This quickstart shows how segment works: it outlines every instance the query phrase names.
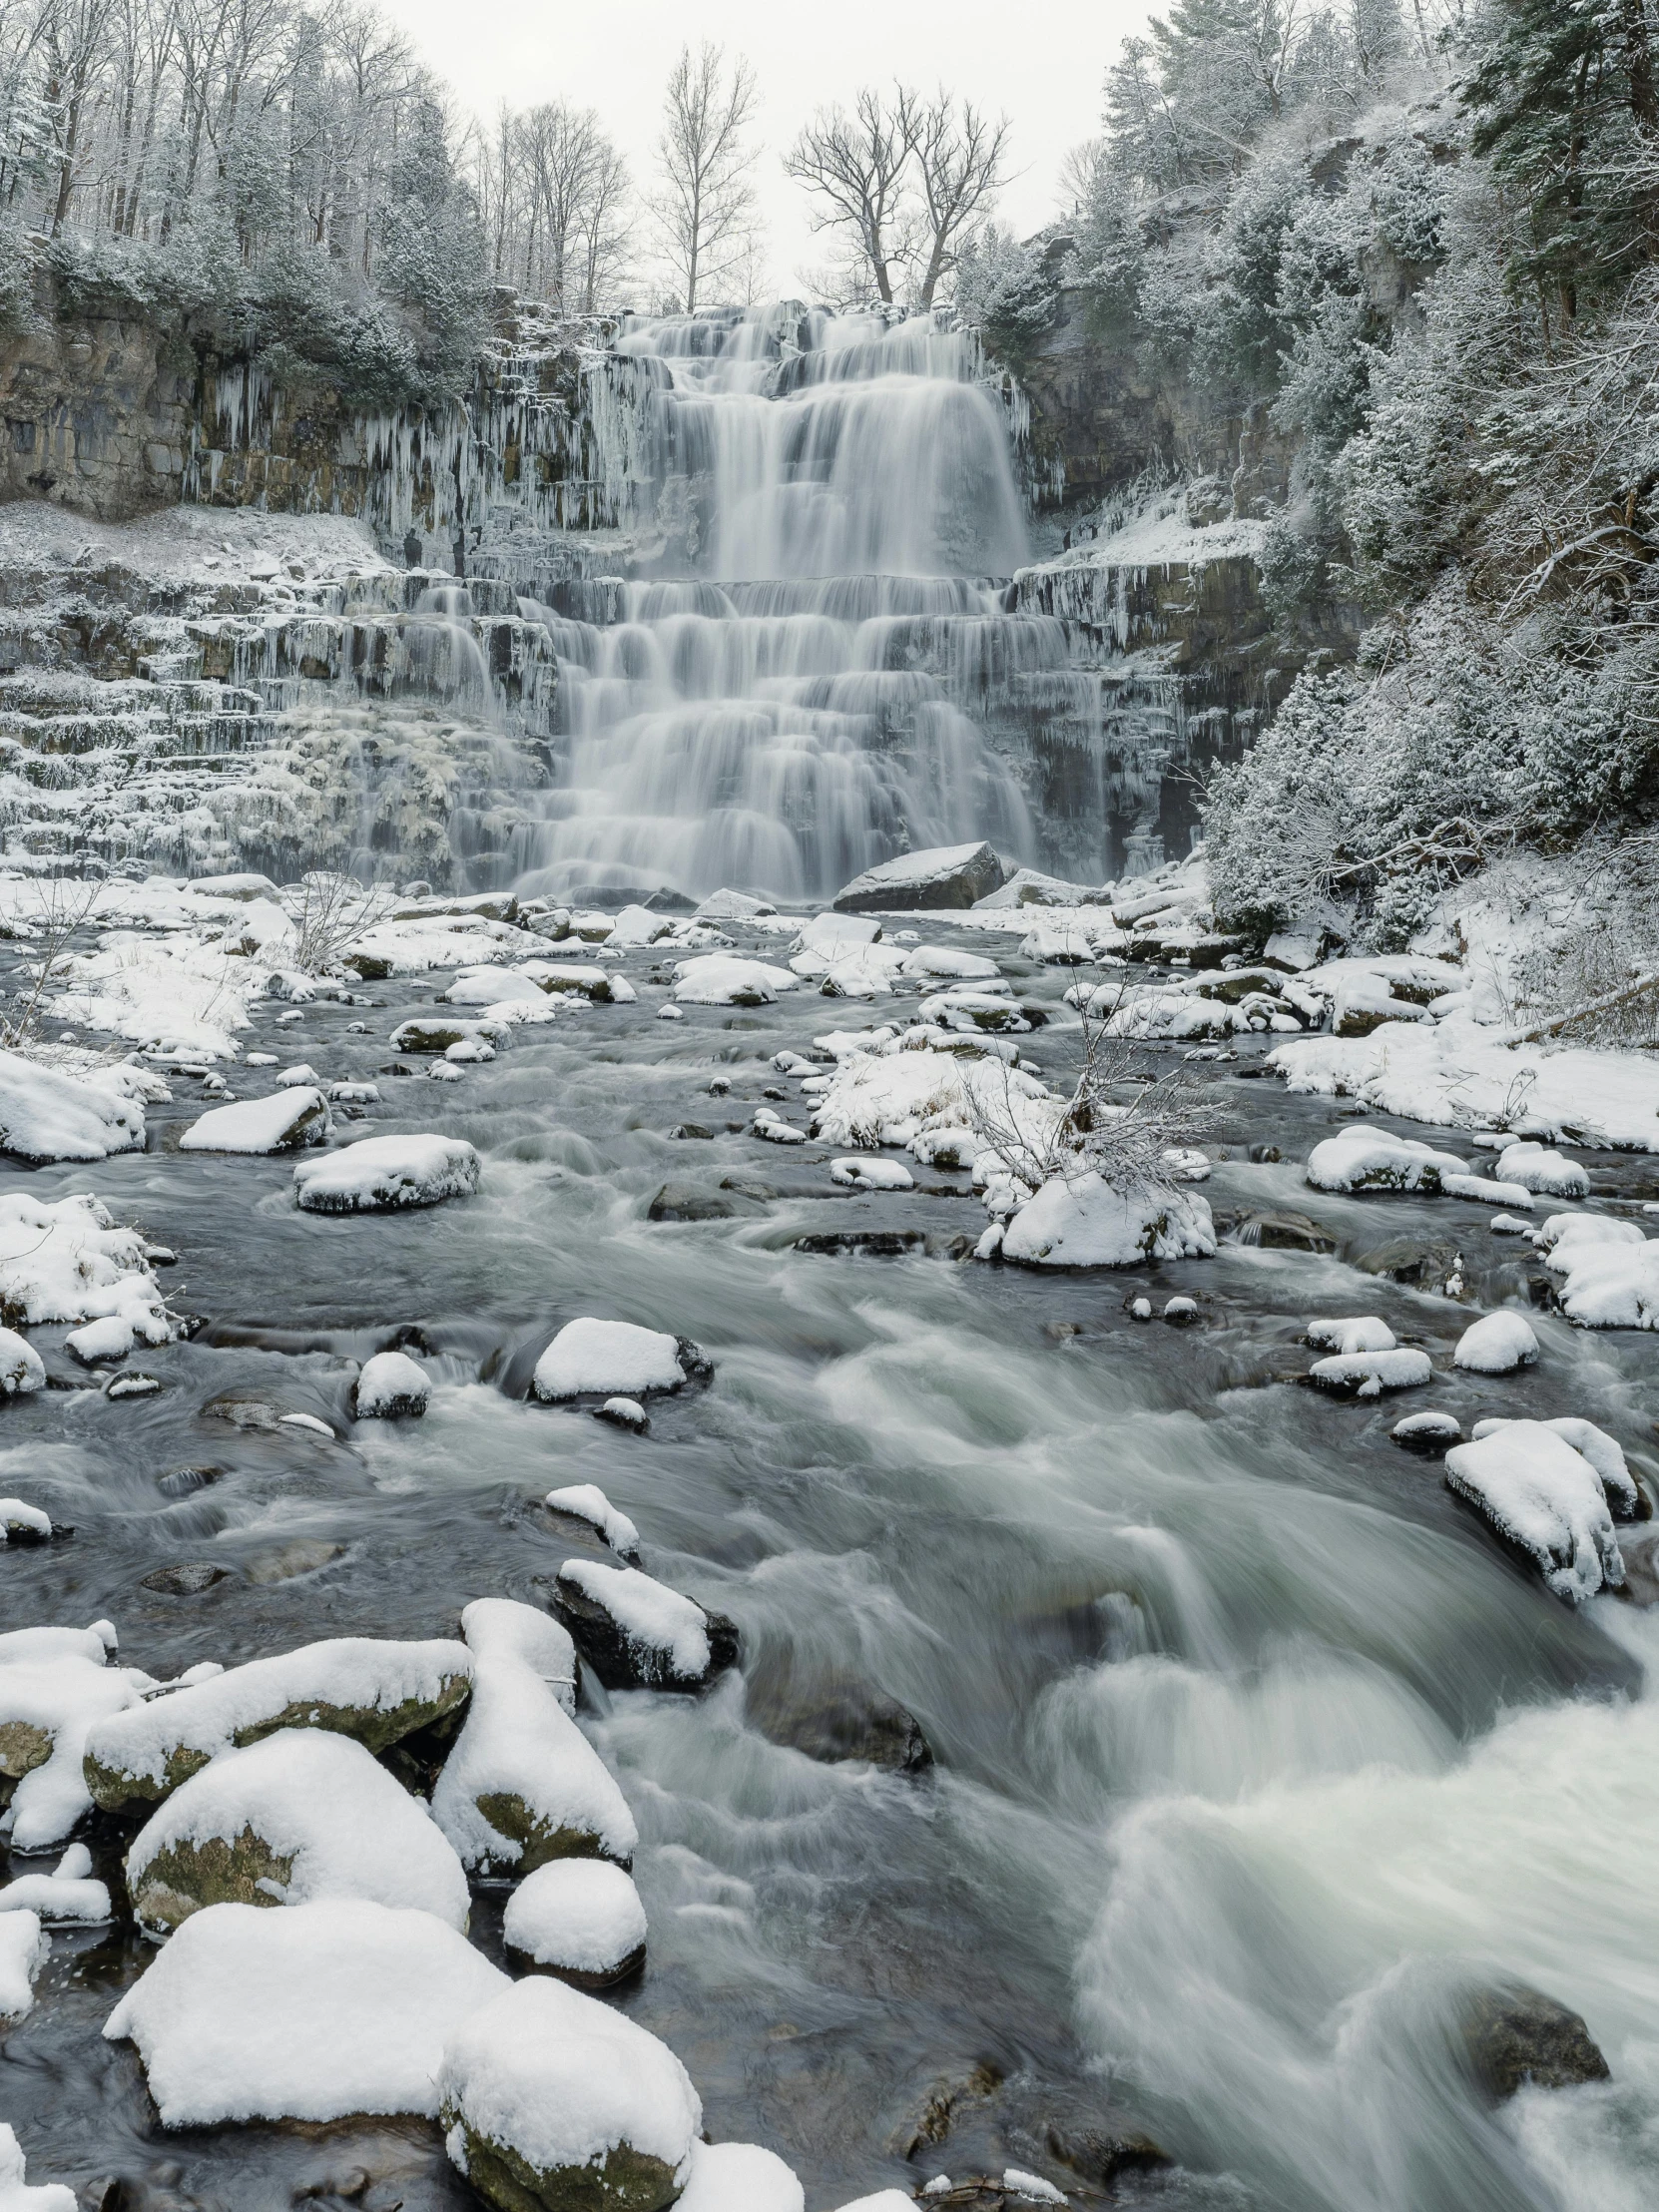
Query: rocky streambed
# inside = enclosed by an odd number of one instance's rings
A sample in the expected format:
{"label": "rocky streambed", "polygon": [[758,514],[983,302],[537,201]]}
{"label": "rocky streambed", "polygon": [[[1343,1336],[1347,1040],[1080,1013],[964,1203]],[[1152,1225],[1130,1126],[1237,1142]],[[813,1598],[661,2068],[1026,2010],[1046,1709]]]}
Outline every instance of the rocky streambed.
{"label": "rocky streambed", "polygon": [[[812,2212],[884,2188],[948,2203],[1069,2201],[1420,2212],[1638,2205],[1659,2160],[1659,1917],[1645,1869],[1659,1817],[1654,1524],[1621,1519],[1622,1587],[1572,1606],[1393,1428],[1405,1412],[1590,1422],[1620,1445],[1644,1514],[1655,1498],[1650,1333],[1569,1327],[1536,1247],[1492,1230],[1493,1205],[1434,1192],[1311,1189],[1308,1154],[1358,1118],[1353,1101],[1289,1093],[1262,1065],[1274,1034],[1239,1033],[1210,1064],[1212,1258],[1071,1272],[975,1262],[988,1217],[966,1164],[865,1147],[909,1174],[908,1189],[835,1179],[848,1147],[807,1137],[826,1034],[913,1018],[934,976],[863,1004],[804,987],[742,1005],[677,998],[670,946],[581,953],[631,985],[456,1061],[391,1042],[401,1024],[458,1020],[448,967],[348,984],[341,998],[254,997],[232,1061],[175,1052],[141,1152],[4,1170],[0,1191],[48,1204],[88,1191],[148,1241],[178,1336],[89,1369],[52,1324],[27,1329],[49,1382],[0,1405],[0,1483],[74,1533],[0,1552],[5,1627],[111,1621],[125,1662],[162,1679],[338,1637],[452,1639],[473,1600],[506,1597],[568,1622],[584,1655],[576,1718],[628,1801],[648,1959],[603,1999],[679,2055],[714,2140],[766,2144],[800,2174]],[[127,1910],[128,1821],[98,1813],[78,1830],[115,1904],[109,1926],[56,1929],[28,2010],[5,2027],[0,2104],[41,2180],[100,2207],[466,2206],[478,2201],[427,2119],[162,2128],[136,2047],[101,2031],[158,1953]],[[246,1100],[298,1063],[332,1089],[338,1141],[406,1132],[465,1139],[481,1162],[477,1192],[403,1212],[310,1213],[293,1203],[294,1159],[178,1149],[224,1085]],[[571,1603],[567,1562],[614,1569],[618,1549],[546,1495],[590,1483],[635,1526],[640,1566],[722,1622],[706,1689],[625,1686]],[[589,1318],[689,1341],[679,1388],[637,1392],[644,1420],[594,1417],[608,1388],[544,1403],[534,1377],[559,1332]],[[906,917],[926,944],[993,961],[1033,1025],[1016,1047],[1063,1094],[1082,1051],[1065,967],[936,913]],[[1311,1321],[1370,1317],[1430,1362],[1428,1384],[1357,1397],[1309,1388]],[[1641,1223],[1659,1174],[1646,1155],[1584,1151],[1591,1214]],[[388,1350],[411,1357],[431,1383],[420,1418],[354,1417],[361,1365]],[[1505,1376],[1453,1364],[1468,1324],[1502,1306],[1526,1312],[1539,1357]],[[505,1972],[508,1882],[473,1873],[469,1941]],[[1520,1986],[1582,2017],[1552,2075]],[[724,918],[732,958],[780,963],[788,937]],[[1570,2056],[1586,2026],[1611,2077]],[[160,1386],[124,1396],[110,1380],[138,1369]],[[1150,1041],[1149,1073],[1194,1048]],[[11,1851],[7,1880],[57,1863]]]}

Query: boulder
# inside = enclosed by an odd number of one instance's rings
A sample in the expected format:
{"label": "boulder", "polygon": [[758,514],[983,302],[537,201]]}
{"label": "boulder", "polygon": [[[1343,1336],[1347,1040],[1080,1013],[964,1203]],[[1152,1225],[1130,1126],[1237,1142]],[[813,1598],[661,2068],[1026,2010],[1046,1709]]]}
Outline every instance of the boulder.
{"label": "boulder", "polygon": [[402,1210],[433,1205],[453,1197],[471,1195],[480,1187],[480,1160],[474,1148],[464,1140],[427,1134],[408,1134],[364,1139],[295,1166],[293,1181],[295,1203],[302,1210],[319,1213]]}
{"label": "boulder", "polygon": [[204,1113],[180,1138],[180,1150],[250,1155],[272,1155],[323,1144],[330,1129],[329,1106],[318,1088],[303,1084],[278,1090],[266,1097],[235,1102]]}
{"label": "boulder", "polygon": [[458,1708],[469,1696],[473,1659],[463,1644],[445,1640],[404,1642],[339,1637],[229,1670],[207,1682],[114,1714],[94,1726],[87,1737],[83,1761],[86,1786],[95,1802],[106,1810],[165,1799],[217,1755],[292,1727],[316,1728],[350,1736],[375,1753]]}
{"label": "boulder", "polygon": [[1526,2086],[1553,2089],[1610,2079],[1608,2063],[1589,2033],[1585,2019],[1548,1995],[1520,1983],[1482,1989],[1465,1998],[1459,2024],[1470,2067],[1479,2083],[1499,2102]]}
{"label": "boulder", "polygon": [[907,853],[872,867],[847,883],[832,902],[836,912],[870,912],[969,907],[999,889],[1005,878],[1001,863],[988,841]]}
{"label": "boulder", "polygon": [[462,2024],[444,2054],[438,2085],[447,2148],[479,2194],[501,2212],[663,2212],[686,2188],[702,2123],[701,2103],[682,2065],[666,2045],[618,2011],[551,1978],[535,1974],[516,1983]]}
{"label": "boulder", "polygon": [[648,1393],[679,1390],[691,1376],[710,1373],[709,1364],[688,1340],[625,1323],[584,1316],[565,1325],[551,1341],[537,1362],[532,1381],[533,1393],[548,1402],[591,1395],[640,1397]]}
{"label": "boulder", "polygon": [[146,1137],[145,1109],[140,1102],[122,1097],[115,1089],[79,1080],[10,1052],[0,1052],[0,1152],[29,1161],[96,1161],[127,1150],[143,1150]]}
{"label": "boulder", "polygon": [[770,1695],[764,1690],[753,1691],[749,1699],[750,1718],[771,1738],[825,1764],[859,1760],[895,1773],[919,1774],[933,1765],[933,1753],[917,1720],[904,1706],[862,1682],[846,1681],[815,1686],[801,1694]]}
{"label": "boulder", "polygon": [[363,1366],[352,1388],[352,1409],[355,1417],[392,1419],[422,1416],[427,1408],[431,1385],[426,1372],[403,1352],[391,1351],[372,1356]]}
{"label": "boulder", "polygon": [[631,1876],[619,1866],[595,1859],[568,1859],[544,1863],[529,1874],[511,1896],[503,1920],[503,1940],[529,1964],[582,1988],[600,1990],[639,1971],[645,1960],[648,1929],[645,1912]]}
{"label": "boulder", "polygon": [[1393,1281],[1438,1296],[1456,1296],[1462,1287],[1463,1259],[1458,1247],[1446,1241],[1407,1235],[1392,1238],[1355,1258],[1352,1264],[1362,1273]]}
{"label": "boulder", "polygon": [[164,1937],[205,1907],[231,1903],[271,1909],[334,1898],[365,1898],[382,1905],[425,1911],[464,1933],[470,1912],[467,1885],[459,1860],[418,1799],[408,1794],[361,1745],[344,1736],[311,1729],[288,1729],[242,1749],[221,1753],[170,1796],[140,1832],[125,1858],[128,1889],[140,1928]]}
{"label": "boulder", "polygon": [[677,2212],[804,2212],[805,2194],[801,2181],[779,2156],[764,2147],[739,2143],[713,2144],[701,2141],[693,2145],[691,2179],[677,2206]]}
{"label": "boulder", "polygon": [[571,1558],[560,1568],[551,1601],[554,1611],[606,1688],[646,1687],[688,1691],[704,1688],[718,1672],[737,1663],[741,1641],[736,1624],[636,1569]]}
{"label": "boulder", "polygon": [[737,1211],[731,1201],[715,1193],[682,1183],[668,1182],[661,1186],[649,1206],[647,1218],[653,1222],[698,1222],[731,1217]]}

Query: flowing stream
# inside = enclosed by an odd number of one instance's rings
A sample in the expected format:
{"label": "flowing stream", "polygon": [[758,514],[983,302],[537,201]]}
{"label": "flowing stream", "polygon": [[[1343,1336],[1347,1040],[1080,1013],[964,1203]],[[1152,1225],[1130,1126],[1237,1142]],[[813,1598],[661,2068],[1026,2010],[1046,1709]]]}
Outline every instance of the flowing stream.
{"label": "flowing stream", "polygon": [[[738,1620],[745,1660],[705,1698],[590,1695],[583,1716],[637,1812],[651,1959],[619,2002],[679,2051],[716,2137],[767,2142],[801,2172],[812,2212],[881,2187],[1023,2167],[1099,2203],[1083,2138],[1153,2137],[1175,2164],[1120,2175],[1115,2200],[1199,2212],[1649,2212],[1659,2171],[1659,1593],[1640,1530],[1630,1540],[1635,1599],[1562,1606],[1387,1431],[1402,1405],[1333,1402],[1297,1385],[1308,1316],[1376,1313],[1434,1356],[1433,1403],[1459,1416],[1583,1414],[1617,1435],[1651,1483],[1652,1338],[1584,1335],[1540,1313],[1538,1367],[1501,1382],[1450,1370],[1470,1310],[1524,1294],[1524,1271],[1475,1205],[1309,1193],[1299,1164],[1344,1110],[1256,1079],[1253,1040],[1223,1077],[1209,1196],[1218,1210],[1311,1209],[1337,1245],[1327,1256],[1230,1239],[1210,1263],[1051,1279],[949,1258],[985,1221],[964,1176],[923,1170],[914,1194],[854,1197],[831,1186],[824,1146],[779,1150],[749,1133],[779,1052],[867,1015],[812,993],[658,1022],[650,952],[633,955],[639,1000],[561,1017],[445,1087],[388,1071],[388,1032],[447,979],[373,985],[374,1009],[262,1007],[250,1043],[384,1092],[370,1127],[453,1131],[483,1154],[482,1194],[423,1214],[330,1219],[293,1210],[287,1162],[178,1153],[195,1085],[152,1113],[149,1153],[5,1178],[45,1199],[87,1189],[181,1255],[168,1294],[202,1329],[141,1362],[164,1385],[148,1400],[49,1390],[4,1408],[0,1480],[76,1527],[69,1542],[4,1555],[5,1622],[115,1620],[126,1660],[161,1674],[337,1634],[446,1635],[473,1596],[540,1597],[565,1556],[595,1549],[538,1503],[550,1485],[595,1481],[641,1526],[647,1569]],[[759,321],[647,325],[629,340],[665,362],[663,433],[692,453],[709,532],[705,570],[559,615],[571,702],[570,778],[525,862],[529,883],[626,880],[637,868],[817,895],[896,840],[992,833],[1018,850],[1024,817],[962,706],[975,656],[1049,651],[998,608],[1021,535],[1000,422],[943,340],[836,330],[786,358]],[[133,2052],[98,2031],[149,1950],[124,1929],[58,1935],[35,2010],[3,2039],[0,2099],[39,2177],[130,2212],[473,2206],[424,2122],[161,2132]],[[689,1335],[716,1363],[713,1383],[656,1403],[644,1437],[525,1401],[530,1366],[557,1326],[588,1313]],[[1486,2104],[1457,2060],[1462,1994],[1518,1978],[1582,2012],[1612,2067],[1610,2083]],[[911,1709],[937,1756],[919,1779],[812,1760],[788,1745],[791,1712],[825,1692],[872,1689]],[[422,1422],[350,1423],[351,1365],[406,1332],[440,1385]],[[930,915],[926,939],[986,951],[1054,1020],[1030,1042],[1057,1086],[1078,1056],[1055,971]],[[1459,1244],[1472,1307],[1422,1295],[1355,1263],[1398,1238]],[[923,1229],[935,1256],[831,1258],[795,1249],[824,1228]],[[236,1428],[202,1409],[230,1392],[322,1417],[337,1436]],[[1657,1171],[1626,1155],[1591,1158],[1598,1194],[1659,1199]],[[729,1207],[720,1219],[653,1225],[646,1209],[670,1178]],[[189,1599],[144,1588],[155,1568],[203,1558],[232,1573]],[[1199,1297],[1195,1328],[1136,1321],[1129,1300]],[[483,1891],[472,1933],[498,1957],[500,1893]],[[54,1375],[73,1377],[58,1330],[32,1332]],[[94,1837],[99,1872],[119,1884],[119,1833]],[[745,951],[777,959],[781,939],[736,931]]]}

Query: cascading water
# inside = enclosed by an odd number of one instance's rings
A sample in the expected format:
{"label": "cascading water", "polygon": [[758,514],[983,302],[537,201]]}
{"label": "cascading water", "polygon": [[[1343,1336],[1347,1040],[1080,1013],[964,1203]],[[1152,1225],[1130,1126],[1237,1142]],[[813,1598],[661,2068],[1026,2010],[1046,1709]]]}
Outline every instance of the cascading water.
{"label": "cascading water", "polygon": [[979,380],[973,341],[924,317],[898,324],[776,307],[630,323],[616,340],[619,354],[657,363],[648,434],[658,522],[673,520],[686,573],[649,583],[587,578],[560,587],[555,608],[524,598],[519,611],[548,625],[560,665],[562,758],[543,822],[526,826],[515,854],[528,887],[564,894],[661,885],[702,893],[729,882],[794,897],[829,895],[857,870],[905,849],[985,837],[1020,860],[1035,856],[1035,833],[1024,794],[980,726],[1024,676],[1065,667],[1064,632],[1050,616],[1007,613],[1002,584],[1027,556],[1003,410]]}

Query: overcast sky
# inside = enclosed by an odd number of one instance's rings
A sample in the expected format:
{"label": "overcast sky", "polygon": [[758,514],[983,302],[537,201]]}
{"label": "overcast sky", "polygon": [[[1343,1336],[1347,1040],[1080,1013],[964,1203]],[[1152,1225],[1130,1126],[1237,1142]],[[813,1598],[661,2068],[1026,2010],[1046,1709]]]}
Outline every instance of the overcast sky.
{"label": "overcast sky", "polygon": [[545,0],[492,0],[482,7],[452,0],[385,0],[387,9],[472,112],[490,117],[504,97],[517,107],[560,96],[598,110],[641,182],[648,178],[666,77],[681,44],[709,38],[747,55],[760,78],[763,153],[757,176],[767,221],[770,276],[775,289],[794,289],[798,272],[827,258],[810,231],[802,190],[782,174],[781,154],[816,107],[896,75],[924,89],[941,81],[1013,121],[1013,180],[1004,196],[1003,215],[1018,231],[1032,231],[1052,215],[1059,166],[1069,148],[1098,131],[1104,70],[1120,41],[1155,10],[1143,0],[590,0],[584,7],[550,7]]}

